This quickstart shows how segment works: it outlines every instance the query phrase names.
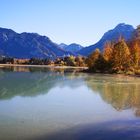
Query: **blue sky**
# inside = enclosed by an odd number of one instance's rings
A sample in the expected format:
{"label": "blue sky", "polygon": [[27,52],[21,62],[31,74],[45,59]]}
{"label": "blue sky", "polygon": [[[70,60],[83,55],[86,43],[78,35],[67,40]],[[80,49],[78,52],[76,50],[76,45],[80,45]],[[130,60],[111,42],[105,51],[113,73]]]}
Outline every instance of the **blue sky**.
{"label": "blue sky", "polygon": [[0,0],[0,27],[10,28],[20,33],[23,32],[36,32],[42,35],[48,36],[52,40],[57,43],[61,43],[62,42],[68,44],[75,42],[86,46],[93,44],[99,40],[106,31],[115,27],[119,23],[125,23],[133,25],[135,28],[140,22],[140,0]]}

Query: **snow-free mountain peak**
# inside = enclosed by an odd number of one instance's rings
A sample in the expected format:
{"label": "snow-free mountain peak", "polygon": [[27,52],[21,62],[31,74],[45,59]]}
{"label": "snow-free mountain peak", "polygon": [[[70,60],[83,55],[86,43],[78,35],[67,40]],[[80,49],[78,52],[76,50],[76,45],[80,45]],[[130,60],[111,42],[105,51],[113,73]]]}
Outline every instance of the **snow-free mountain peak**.
{"label": "snow-free mountain peak", "polygon": [[132,38],[134,31],[135,30],[133,26],[132,25],[124,24],[126,23],[122,23],[118,24],[115,28],[110,30],[104,34],[102,38],[95,44],[84,48],[78,52],[81,55],[87,56],[93,52],[96,48],[99,48],[102,52],[105,42],[109,41],[113,41],[114,39],[114,41],[118,40],[120,36],[124,37],[126,41],[127,40],[128,40]]}

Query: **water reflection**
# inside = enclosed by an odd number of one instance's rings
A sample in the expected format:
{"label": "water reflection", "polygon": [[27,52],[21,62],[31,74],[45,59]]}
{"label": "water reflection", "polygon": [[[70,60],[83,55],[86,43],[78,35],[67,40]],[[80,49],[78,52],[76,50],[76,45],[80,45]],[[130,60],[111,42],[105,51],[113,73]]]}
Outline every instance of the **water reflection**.
{"label": "water reflection", "polygon": [[85,80],[87,81],[87,85],[95,92],[95,91],[98,92],[104,101],[112,105],[112,107],[119,111],[131,108],[134,110],[135,110],[135,114],[136,116],[140,116],[140,80],[139,78],[123,76],[109,76],[111,75],[103,76],[98,75],[93,77],[89,77]]}
{"label": "water reflection", "polygon": [[69,86],[71,88],[76,88],[80,86],[83,82],[91,89],[93,90],[93,93],[99,93],[99,94],[105,102],[109,103],[114,108],[118,111],[119,111],[131,108],[135,110],[135,114],[136,116],[140,116],[140,80],[139,78],[116,75],[115,76],[107,75],[94,75],[81,73],[77,73],[77,69],[66,69],[46,68],[23,67],[7,67],[0,70],[0,98],[1,100],[5,99],[9,99],[15,96],[36,96],[42,94],[46,94],[50,91],[49,90],[58,85],[61,87],[65,86]]}
{"label": "water reflection", "polygon": [[89,74],[77,72],[77,69],[65,69],[45,68],[12,67],[8,68],[4,68],[0,69],[0,139],[14,139],[12,140],[21,139],[42,139],[53,140],[62,139],[66,140],[70,139],[79,140],[91,139],[99,140],[120,139],[136,140],[140,138],[139,132],[140,128],[139,122],[140,110],[140,79],[135,77],[129,77],[117,75],[111,75]]}
{"label": "water reflection", "polygon": [[[42,68],[24,67],[7,67],[0,70],[0,99],[9,99],[15,96],[36,96],[42,94],[47,94],[49,91],[51,89],[57,85],[58,83],[61,87],[62,86],[65,84],[66,86],[68,81],[68,86],[73,88],[79,86],[82,78],[79,77],[82,77],[78,74],[75,74],[76,70],[70,69],[64,69],[46,68]],[[77,81],[78,81],[80,82],[76,82]]]}

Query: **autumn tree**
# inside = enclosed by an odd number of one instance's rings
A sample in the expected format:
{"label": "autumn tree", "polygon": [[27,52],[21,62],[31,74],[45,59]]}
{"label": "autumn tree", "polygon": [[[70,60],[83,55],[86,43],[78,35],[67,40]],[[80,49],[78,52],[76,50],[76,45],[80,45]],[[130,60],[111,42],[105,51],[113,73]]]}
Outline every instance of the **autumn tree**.
{"label": "autumn tree", "polygon": [[113,64],[113,70],[117,71],[126,70],[129,68],[130,62],[130,52],[128,47],[124,39],[122,39],[122,40],[115,44],[113,48],[112,56]]}
{"label": "autumn tree", "polygon": [[106,62],[105,65],[106,63],[106,67],[105,67],[108,72],[111,71],[113,62],[112,56],[113,50],[114,42],[106,42],[104,46],[103,56]]}
{"label": "autumn tree", "polygon": [[131,48],[130,46],[131,56],[131,60],[132,66],[137,67],[139,66],[140,58],[140,46],[139,46],[137,41],[134,41],[132,44]]}
{"label": "autumn tree", "polygon": [[95,66],[94,65],[100,54],[100,50],[98,49],[96,49],[87,59],[86,61],[87,65],[89,68],[90,69],[91,69]]}
{"label": "autumn tree", "polygon": [[110,61],[112,57],[113,47],[113,43],[111,42],[106,42],[104,46],[103,56],[106,61]]}
{"label": "autumn tree", "polygon": [[138,25],[132,38],[130,42],[129,42],[131,57],[131,66],[134,68],[138,68],[139,67],[140,59],[140,25]]}

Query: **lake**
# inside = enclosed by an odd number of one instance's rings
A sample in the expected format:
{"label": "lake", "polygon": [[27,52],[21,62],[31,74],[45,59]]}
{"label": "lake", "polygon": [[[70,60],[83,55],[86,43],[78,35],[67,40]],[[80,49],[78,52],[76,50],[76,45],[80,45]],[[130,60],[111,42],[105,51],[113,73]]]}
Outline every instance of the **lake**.
{"label": "lake", "polygon": [[87,74],[79,72],[75,69],[66,69],[22,67],[0,68],[0,140],[125,140],[140,140],[140,78],[120,75]]}

